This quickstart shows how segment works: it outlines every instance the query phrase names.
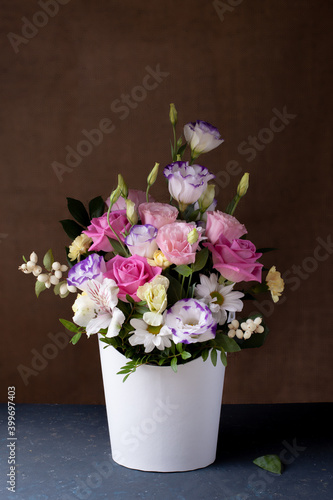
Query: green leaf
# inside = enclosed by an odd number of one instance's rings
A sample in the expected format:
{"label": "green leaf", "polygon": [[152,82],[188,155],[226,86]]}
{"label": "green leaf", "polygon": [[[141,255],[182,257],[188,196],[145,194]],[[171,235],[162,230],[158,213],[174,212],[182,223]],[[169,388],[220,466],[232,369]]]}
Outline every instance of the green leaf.
{"label": "green leaf", "polygon": [[69,219],[65,219],[60,221],[64,230],[71,240],[73,240],[78,236],[81,234],[84,229],[85,228],[81,226],[76,222],[74,221]]}
{"label": "green leaf", "polygon": [[90,201],[89,204],[89,209],[90,219],[95,218],[101,217],[103,214],[105,210],[105,203],[102,197],[98,196]]}
{"label": "green leaf", "polygon": [[142,315],[147,312],[149,312],[149,308],[145,306],[141,305],[135,305],[135,310],[138,314]]}
{"label": "green leaf", "polygon": [[59,320],[66,329],[72,332],[76,333],[80,331],[80,327],[79,327],[73,323],[65,319],[59,319]]}
{"label": "green leaf", "polygon": [[211,354],[211,360],[214,366],[216,366],[217,362],[217,353],[216,349],[212,349]]}
{"label": "green leaf", "polygon": [[221,350],[220,352],[220,356],[222,363],[226,368],[227,365],[227,357],[224,350]]}
{"label": "green leaf", "polygon": [[176,350],[180,353],[182,353],[183,349],[183,344],[180,342],[176,344]]}
{"label": "green leaf", "polygon": [[282,470],[282,466],[281,461],[278,455],[272,454],[269,455],[261,456],[252,461],[254,462],[253,463],[259,467],[270,472],[281,475]]}
{"label": "green leaf", "polygon": [[187,143],[183,144],[185,145],[180,146],[177,152],[177,155],[180,155],[182,157],[184,153],[187,146]]}
{"label": "green leaf", "polygon": [[184,350],[181,354],[182,359],[184,360],[188,359],[192,356],[189,352],[185,351]]}
{"label": "green leaf", "polygon": [[24,255],[22,257],[24,262],[27,263],[27,260]]}
{"label": "green leaf", "polygon": [[126,294],[126,300],[130,303],[135,304],[135,302],[133,298],[128,294]]}
{"label": "green leaf", "polygon": [[190,276],[192,274],[192,270],[189,266],[185,265],[180,265],[175,267],[175,271],[179,272],[177,273],[179,274],[186,277]]}
{"label": "green leaf", "polygon": [[202,355],[203,361],[206,361],[208,359],[209,353],[209,349],[204,349],[202,352],[201,357]]}
{"label": "green leaf", "polygon": [[268,291],[268,285],[265,283],[260,283],[250,288],[249,292],[252,292],[256,294],[266,292]]}
{"label": "green leaf", "polygon": [[192,265],[192,269],[194,273],[195,272],[199,271],[204,268],[204,267],[206,264],[208,258],[209,252],[207,248],[205,248],[197,252],[195,261]]}
{"label": "green leaf", "polygon": [[67,203],[68,209],[71,214],[77,222],[78,222],[83,226],[87,227],[90,223],[90,220],[89,215],[86,209],[81,201],[71,198],[67,198]]}
{"label": "green leaf", "polygon": [[218,332],[220,333],[215,337],[215,341],[218,346],[222,348],[226,352],[237,352],[241,350],[239,346],[236,341],[232,338],[230,338],[226,335],[222,333]]}
{"label": "green leaf", "polygon": [[165,273],[170,282],[170,285],[168,289],[168,307],[170,307],[183,298],[182,292],[182,288],[180,283],[175,277],[168,273]]}
{"label": "green leaf", "polygon": [[126,253],[122,245],[117,239],[109,238],[108,238],[111,244],[113,249],[112,252],[115,254],[117,254],[124,257],[127,257]]}
{"label": "green leaf", "polygon": [[79,332],[75,334],[70,340],[70,342],[74,345],[80,340],[82,333],[83,332]]}
{"label": "green leaf", "polygon": [[39,297],[40,293],[46,289],[45,283],[44,283],[37,281],[36,280],[35,287],[35,291],[37,298]]}
{"label": "green leaf", "polygon": [[52,265],[54,261],[54,259],[53,254],[51,249],[49,249],[44,256],[43,260],[43,264],[45,268],[49,271],[53,270],[52,269]]}
{"label": "green leaf", "polygon": [[171,367],[174,372],[177,373],[177,357],[173,357],[171,361]]}

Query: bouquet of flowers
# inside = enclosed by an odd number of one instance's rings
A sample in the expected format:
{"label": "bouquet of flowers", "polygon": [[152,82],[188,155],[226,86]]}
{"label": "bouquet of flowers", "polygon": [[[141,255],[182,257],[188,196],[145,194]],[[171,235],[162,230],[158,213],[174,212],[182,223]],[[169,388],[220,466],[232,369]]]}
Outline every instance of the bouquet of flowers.
{"label": "bouquet of flowers", "polygon": [[[172,162],[163,169],[170,197],[169,203],[156,202],[150,192],[158,176],[159,164],[155,164],[148,176],[146,192],[128,189],[122,175],[118,174],[118,184],[106,201],[100,196],[90,201],[88,211],[82,202],[68,197],[68,209],[75,220],[68,219],[60,222],[72,242],[66,249],[68,266],[55,261],[51,249],[43,257],[44,272],[34,251],[19,268],[25,273],[31,273],[37,278],[35,288],[37,296],[44,290],[54,286],[54,293],[62,298],[72,293],[77,294],[72,308],[74,313],[72,322],[61,318],[61,323],[74,334],[71,341],[75,345],[82,335],[99,334],[101,341],[123,353],[128,361],[119,373],[125,375],[124,380],[140,366],[146,364],[169,365],[177,372],[177,366],[201,356],[205,361],[209,356],[216,365],[218,353],[226,366],[226,353],[262,345],[268,333],[268,329],[261,314],[257,313],[236,320],[236,313],[241,313],[245,300],[254,298],[255,294],[269,291],[276,303],[283,290],[283,280],[273,265],[263,280],[262,273],[267,271],[259,261],[266,249],[259,250],[247,237],[247,229],[233,215],[239,201],[246,194],[249,184],[249,174],[245,173],[239,183],[236,194],[223,213],[216,208],[214,176],[207,168],[197,163],[198,157],[220,145],[223,141],[218,130],[207,122],[201,121],[186,124],[183,130],[185,140],[176,136],[177,114],[175,106],[170,104],[170,117],[173,133],[171,148]],[[182,159],[189,149],[189,161]],[[67,278],[63,280],[63,273],[68,272]]]}

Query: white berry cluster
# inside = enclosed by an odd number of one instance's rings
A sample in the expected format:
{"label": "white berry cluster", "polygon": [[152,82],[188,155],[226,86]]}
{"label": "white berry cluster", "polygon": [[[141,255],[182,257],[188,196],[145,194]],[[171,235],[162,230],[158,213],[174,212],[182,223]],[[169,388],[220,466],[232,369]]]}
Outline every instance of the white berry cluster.
{"label": "white berry cluster", "polygon": [[[58,262],[53,262],[51,271],[49,272],[43,273],[43,270],[41,266],[37,264],[38,260],[38,256],[34,251],[30,255],[30,260],[22,264],[18,269],[27,274],[33,273],[32,274],[37,277],[37,281],[44,283],[45,287],[49,288],[53,285],[58,285],[59,284],[64,272],[68,271],[68,266],[62,265]],[[61,284],[59,291],[60,297],[66,294],[68,292],[76,293],[76,287],[72,286],[68,286],[66,282]]]}
{"label": "white berry cluster", "polygon": [[262,318],[258,316],[254,320],[250,319],[246,320],[246,322],[239,323],[236,319],[231,322],[228,326],[229,330],[228,335],[229,338],[237,337],[237,338],[246,340],[250,338],[252,334],[257,333],[264,333],[264,328],[261,324]]}

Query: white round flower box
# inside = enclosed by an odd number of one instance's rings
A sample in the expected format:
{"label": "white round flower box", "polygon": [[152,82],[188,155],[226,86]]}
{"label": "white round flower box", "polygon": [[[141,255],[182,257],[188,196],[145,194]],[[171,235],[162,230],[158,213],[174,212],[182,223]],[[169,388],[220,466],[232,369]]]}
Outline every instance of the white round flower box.
{"label": "white round flower box", "polygon": [[186,471],[205,467],[215,462],[225,369],[218,356],[218,365],[214,367],[210,359],[204,362],[201,357],[178,367],[178,373],[173,372],[170,366],[161,366],[145,365],[140,367],[123,382],[123,375],[116,374],[129,360],[110,345],[105,348],[105,344],[99,341],[100,354],[112,455],[114,462],[129,468],[145,471],[167,472]]}

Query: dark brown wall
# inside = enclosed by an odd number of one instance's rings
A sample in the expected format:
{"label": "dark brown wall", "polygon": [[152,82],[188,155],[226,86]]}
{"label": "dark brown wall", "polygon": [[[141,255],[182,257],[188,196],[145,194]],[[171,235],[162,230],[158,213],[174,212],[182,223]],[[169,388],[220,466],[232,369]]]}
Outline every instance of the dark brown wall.
{"label": "dark brown wall", "polygon": [[[0,239],[1,271],[1,387],[17,386],[17,402],[66,403],[102,403],[103,395],[96,339],[84,340],[76,347],[56,348],[49,335],[64,331],[57,318],[71,316],[71,299],[61,301],[49,291],[36,300],[33,289],[34,278],[17,272],[22,256],[34,250],[41,256],[51,246],[57,259],[63,260],[63,246],[69,243],[57,221],[67,217],[65,196],[86,200],[100,194],[106,197],[115,185],[118,172],[122,172],[131,187],[144,188],[147,173],[157,160],[163,166],[169,162],[169,102],[176,103],[181,123],[198,119],[208,120],[219,128],[226,142],[220,148],[202,158],[202,162],[217,175],[219,186],[219,208],[223,209],[233,195],[240,176],[230,175],[231,160],[238,162],[242,172],[251,172],[251,189],[235,215],[247,226],[251,239],[258,245],[279,247],[279,252],[267,256],[267,264],[288,272],[284,302],[273,307],[271,302],[262,303],[272,333],[263,349],[229,356],[224,396],[225,403],[332,401],[332,246],[326,245],[331,239],[331,146],[330,142],[332,73],[331,29],[332,1],[278,0],[224,1],[219,4],[194,0],[176,1],[70,0],[52,18],[35,14],[42,9],[36,0],[2,0],[1,5],[1,212]],[[64,173],[60,182],[51,166],[54,161],[65,164],[66,146],[75,147],[84,138],[81,131],[95,129],[104,117],[113,121],[114,129],[71,171]],[[139,102],[132,101],[127,118],[117,107],[117,99],[126,94],[141,96],[138,89],[147,74],[147,67],[164,72],[157,85]],[[258,135],[265,141],[252,159],[245,143]],[[276,111],[288,113],[283,130],[270,132],[265,129],[282,123],[272,121]],[[24,17],[41,25],[36,33],[23,31]],[[166,195],[162,177],[154,192],[156,197]],[[53,358],[36,365],[36,353],[43,353]],[[25,385],[17,367],[27,372]],[[222,3],[230,6],[223,14]]]}

